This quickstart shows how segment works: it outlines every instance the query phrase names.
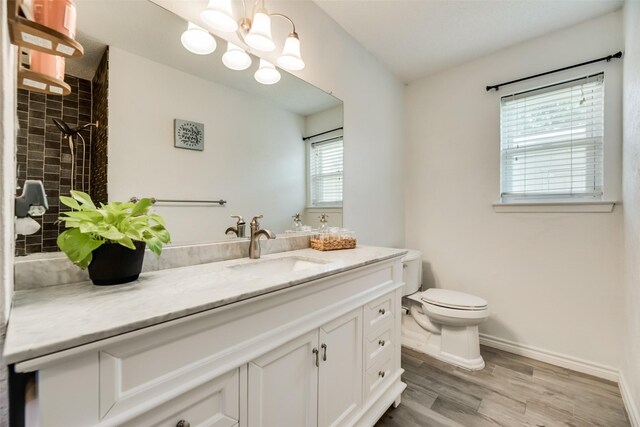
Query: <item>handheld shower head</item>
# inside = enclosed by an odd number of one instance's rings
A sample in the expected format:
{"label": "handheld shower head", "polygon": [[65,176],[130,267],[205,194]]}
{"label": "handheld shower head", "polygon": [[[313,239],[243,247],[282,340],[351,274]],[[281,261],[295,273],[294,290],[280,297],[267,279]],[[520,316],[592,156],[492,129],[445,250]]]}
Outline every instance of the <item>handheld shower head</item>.
{"label": "handheld shower head", "polygon": [[79,132],[92,126],[98,128],[98,122],[94,123],[88,123],[82,126],[72,129],[68,124],[61,120],[56,118],[51,118],[54,123],[63,134],[66,138],[77,135]]}
{"label": "handheld shower head", "polygon": [[66,137],[70,136],[74,134],[73,130],[63,121],[59,119],[55,118],[51,118],[54,123],[58,128],[64,135]]}

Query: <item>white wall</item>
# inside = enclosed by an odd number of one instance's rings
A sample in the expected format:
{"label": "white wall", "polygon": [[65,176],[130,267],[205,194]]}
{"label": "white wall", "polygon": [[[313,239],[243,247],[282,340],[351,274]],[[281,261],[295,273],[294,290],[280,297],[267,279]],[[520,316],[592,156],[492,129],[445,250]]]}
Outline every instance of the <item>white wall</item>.
{"label": "white wall", "polygon": [[[0,85],[0,173],[2,178],[0,188],[0,354],[4,347],[4,338],[6,323],[10,309],[13,290],[14,233],[13,226],[15,183],[15,134],[16,112],[16,48],[10,45],[7,26],[7,9],[5,1],[0,8],[0,68],[2,72],[2,79]],[[0,425],[8,425],[8,415],[7,372],[4,363],[0,363]]]}
{"label": "white wall", "polygon": [[345,226],[356,231],[359,243],[400,247],[404,246],[404,219],[402,214],[404,203],[404,172],[403,168],[404,120],[403,85],[398,79],[350,36],[319,7],[309,1],[277,1],[277,9],[293,18],[300,36],[306,68],[294,74],[344,100],[345,165],[343,219]]}
{"label": "white wall", "polygon": [[[640,223],[640,2],[627,0],[624,11],[625,19],[624,95],[623,102],[623,155],[623,190],[625,206],[624,215],[624,229],[626,256],[626,277],[623,298],[626,304],[626,326],[623,337],[624,349],[624,359],[622,365],[622,375],[630,393],[629,399],[635,404],[635,421],[640,426],[640,373]],[[627,410],[631,410],[630,404]]]}
{"label": "white wall", "polygon": [[[229,215],[241,214],[248,223],[253,215],[264,214],[262,225],[278,233],[290,227],[292,214],[303,210],[305,195],[305,152],[303,142],[304,118],[275,106],[261,98],[207,81],[116,48],[111,48],[109,62],[109,99],[108,188],[110,200],[127,200],[133,196],[151,196],[162,199],[216,200],[222,198],[228,201],[226,207],[207,207],[179,204],[172,206],[158,205],[157,211],[164,216],[174,243],[223,239],[226,228],[236,223]],[[174,148],[174,117],[205,124],[205,147],[203,152]]]}
{"label": "white wall", "polygon": [[615,368],[620,365],[621,288],[622,208],[617,206],[614,213],[496,213],[491,205],[499,200],[499,97],[529,87],[534,87],[604,70],[606,98],[606,198],[620,201],[621,129],[621,61],[603,63],[504,88],[497,92],[486,93],[485,86],[604,56],[622,49],[621,13],[617,12],[513,47],[414,82],[406,90],[406,109],[408,116],[408,131],[406,205],[406,242],[408,247],[422,250],[426,261],[425,280],[427,285],[460,290],[481,296],[489,300],[492,316],[481,328],[481,332],[503,339]]}

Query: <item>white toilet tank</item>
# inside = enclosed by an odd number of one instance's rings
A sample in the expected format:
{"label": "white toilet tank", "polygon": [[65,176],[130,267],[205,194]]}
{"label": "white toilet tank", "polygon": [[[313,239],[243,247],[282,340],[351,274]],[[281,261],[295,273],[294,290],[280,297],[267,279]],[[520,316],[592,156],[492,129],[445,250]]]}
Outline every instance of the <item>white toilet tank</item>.
{"label": "white toilet tank", "polygon": [[403,279],[404,283],[403,292],[403,296],[405,296],[416,292],[420,290],[422,285],[422,252],[415,250],[409,250],[402,260],[403,262]]}

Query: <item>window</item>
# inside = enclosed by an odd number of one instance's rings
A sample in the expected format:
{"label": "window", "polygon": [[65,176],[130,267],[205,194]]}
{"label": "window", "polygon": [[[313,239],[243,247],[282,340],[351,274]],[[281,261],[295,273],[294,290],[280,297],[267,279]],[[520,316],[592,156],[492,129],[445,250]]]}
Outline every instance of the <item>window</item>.
{"label": "window", "polygon": [[603,174],[604,74],[599,74],[501,98],[501,202],[544,200],[555,201],[601,200],[603,193]]}
{"label": "window", "polygon": [[309,189],[309,203],[311,207],[338,207],[342,206],[343,196],[343,137],[338,137],[327,140],[309,143],[309,165],[308,169]]}

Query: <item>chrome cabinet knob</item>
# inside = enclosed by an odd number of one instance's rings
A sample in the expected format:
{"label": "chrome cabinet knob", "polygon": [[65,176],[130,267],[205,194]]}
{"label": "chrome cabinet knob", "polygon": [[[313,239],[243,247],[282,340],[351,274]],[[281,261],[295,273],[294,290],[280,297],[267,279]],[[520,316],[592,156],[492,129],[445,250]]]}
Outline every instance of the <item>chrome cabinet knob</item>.
{"label": "chrome cabinet knob", "polygon": [[384,346],[385,344],[385,340],[379,340],[379,344],[380,346]]}
{"label": "chrome cabinet knob", "polygon": [[385,371],[379,371],[379,376],[382,378],[386,377],[385,376]]}
{"label": "chrome cabinet knob", "polygon": [[384,315],[386,312],[387,311],[383,308],[379,309],[379,311],[380,315]]}
{"label": "chrome cabinet knob", "polygon": [[176,427],[190,427],[190,423],[189,422],[184,420],[180,420],[176,425]]}

